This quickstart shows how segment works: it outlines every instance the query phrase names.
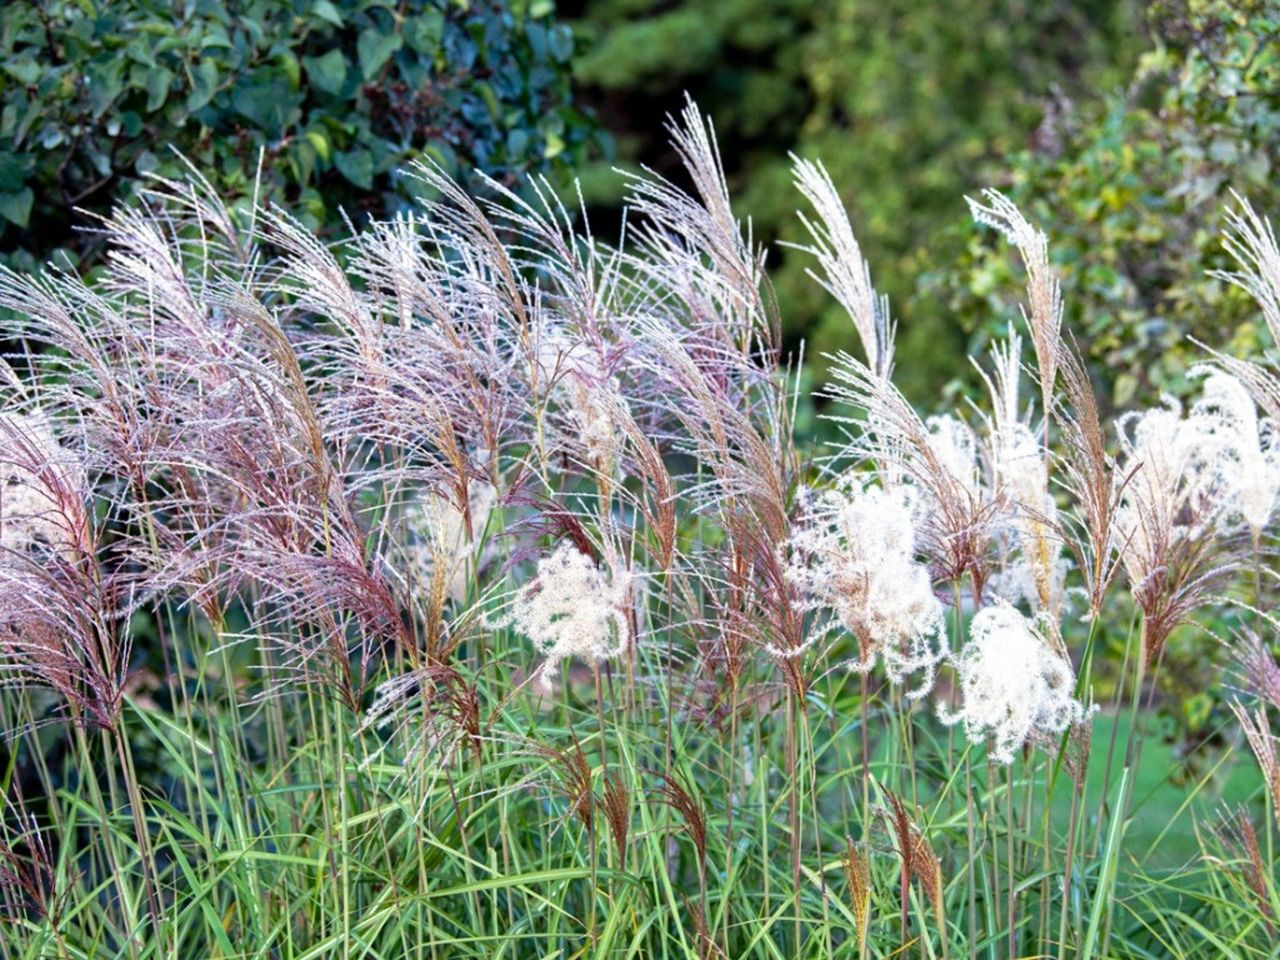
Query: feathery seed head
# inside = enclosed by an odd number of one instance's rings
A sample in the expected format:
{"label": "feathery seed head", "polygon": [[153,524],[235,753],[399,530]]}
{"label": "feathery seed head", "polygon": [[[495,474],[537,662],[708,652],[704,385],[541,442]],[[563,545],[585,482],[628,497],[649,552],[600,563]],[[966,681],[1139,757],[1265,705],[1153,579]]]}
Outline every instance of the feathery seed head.
{"label": "feathery seed head", "polygon": [[1057,734],[1086,718],[1088,712],[1073,696],[1074,676],[1070,663],[1055,650],[1027,618],[1007,603],[997,603],[980,610],[971,623],[970,638],[955,661],[962,689],[962,706],[954,716],[942,708],[940,712],[946,722],[962,722],[969,740],[979,744],[989,735],[992,740],[992,755],[999,763],[1011,763],[1016,752],[1036,734]]}
{"label": "feathery seed head", "polygon": [[902,681],[908,673],[924,670],[923,686],[910,696],[921,696],[932,686],[933,670],[946,651],[941,604],[933,593],[928,568],[916,556],[916,499],[910,487],[866,487],[859,478],[846,477],[840,487],[806,495],[803,520],[788,541],[789,559],[785,575],[801,594],[803,608],[833,613],[836,620],[858,640],[862,654],[855,668],[864,672],[872,668],[879,654],[893,683]]}
{"label": "feathery seed head", "polygon": [[1060,279],[1048,260],[1048,236],[1029,222],[1014,203],[998,191],[988,189],[981,192],[985,205],[970,198],[966,198],[975,221],[999,231],[1019,252],[1026,270],[1029,314],[1024,310],[1024,317],[1030,330],[1040,378],[1042,401],[1046,414],[1052,406],[1052,395],[1057,372],[1063,309]]}
{"label": "feathery seed head", "polygon": [[12,553],[51,549],[65,556],[81,541],[79,526],[85,520],[83,503],[78,498],[85,485],[84,468],[79,459],[59,443],[46,417],[35,414],[6,414],[0,417],[0,564]]}
{"label": "feathery seed head", "polygon": [[979,369],[991,397],[992,413],[986,417],[986,448],[996,498],[1005,511],[1007,528],[1021,555],[997,577],[996,592],[1011,600],[1025,598],[1052,626],[1055,635],[1063,601],[1066,565],[1061,556],[1061,539],[1058,533],[1058,510],[1050,489],[1048,464],[1039,434],[1020,412],[1021,340],[1011,328],[1006,344],[992,348],[993,374]]}
{"label": "feathery seed head", "polygon": [[624,426],[631,409],[623,397],[617,378],[608,373],[599,355],[583,342],[575,341],[558,332],[547,332],[541,337],[538,346],[539,377],[542,382],[554,382],[553,394],[565,409],[570,428],[576,441],[576,449],[586,462],[610,475],[619,465],[625,441]]}
{"label": "feathery seed head", "polygon": [[1224,446],[1213,417],[1184,415],[1180,403],[1168,396],[1161,406],[1125,414],[1119,420],[1121,459],[1116,481],[1123,484],[1115,516],[1121,558],[1132,587],[1139,590],[1164,567],[1170,548],[1180,541],[1195,539],[1211,532],[1222,505],[1222,478],[1217,457]]}
{"label": "feathery seed head", "polygon": [[630,642],[630,629],[627,611],[632,579],[629,573],[615,566],[606,575],[591,558],[568,542],[564,542],[551,554],[538,561],[536,578],[515,599],[513,624],[530,639],[546,659],[537,673],[544,688],[551,689],[551,676],[560,662],[576,656],[595,665],[616,655]]}
{"label": "feathery seed head", "polygon": [[469,483],[469,516],[459,509],[453,498],[435,493],[425,494],[412,503],[406,513],[407,526],[413,538],[408,547],[409,566],[419,587],[430,585],[439,577],[446,594],[456,605],[464,601],[467,584],[467,561],[475,554],[476,542],[483,532],[497,498],[496,489],[486,481]]}
{"label": "feathery seed head", "polygon": [[1275,422],[1259,417],[1254,401],[1244,383],[1227,372],[1212,372],[1205,380],[1201,396],[1193,407],[1192,416],[1200,422],[1205,433],[1215,441],[1208,447],[1217,455],[1211,466],[1223,488],[1224,519],[1240,519],[1255,537],[1259,536],[1273,514],[1280,491],[1280,445],[1277,441]]}

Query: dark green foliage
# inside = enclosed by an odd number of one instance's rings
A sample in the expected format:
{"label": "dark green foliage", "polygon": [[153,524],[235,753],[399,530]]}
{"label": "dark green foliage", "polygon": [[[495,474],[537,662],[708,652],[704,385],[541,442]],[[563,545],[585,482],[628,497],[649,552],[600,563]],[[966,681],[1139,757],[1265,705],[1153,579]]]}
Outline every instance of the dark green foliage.
{"label": "dark green foliage", "polygon": [[552,0],[404,0],[246,0],[43,0],[0,4],[0,256],[27,268],[62,247],[82,256],[88,241],[73,228],[90,222],[71,208],[102,212],[137,193],[144,173],[176,173],[181,163],[170,148],[180,151],[225,194],[249,200],[261,152],[265,195],[285,199],[310,227],[342,227],[342,214],[392,213],[410,201],[412,184],[392,173],[417,158],[432,159],[468,178],[477,169],[506,180],[580,161],[594,135],[588,119],[573,106],[567,73],[575,42],[568,26],[554,21]]}

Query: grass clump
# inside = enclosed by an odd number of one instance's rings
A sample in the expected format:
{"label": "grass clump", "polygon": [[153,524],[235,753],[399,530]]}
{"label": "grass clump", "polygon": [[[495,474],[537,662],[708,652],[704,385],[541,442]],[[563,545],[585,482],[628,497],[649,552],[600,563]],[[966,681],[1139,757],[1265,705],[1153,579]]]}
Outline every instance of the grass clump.
{"label": "grass clump", "polygon": [[[862,352],[840,354],[825,396],[846,440],[818,457],[795,441],[796,377],[782,353],[763,257],[733,214],[710,128],[691,105],[672,132],[693,192],[649,175],[632,180],[627,242],[613,248],[580,231],[552,195],[477,203],[434,168],[414,171],[435,198],[413,217],[372,226],[337,255],[277,208],[233,216],[199,177],[157,184],[148,206],[102,224],[112,255],[97,287],[62,273],[0,279],[7,353],[0,501],[0,678],[5,682],[0,954],[6,957],[486,957],[1269,956],[1274,948],[1275,662],[1267,645],[1268,540],[1277,492],[1268,467],[1279,391],[1268,367],[1209,353],[1204,399],[1185,410],[1170,402],[1103,424],[1083,364],[1061,332],[1062,296],[1046,238],[996,193],[974,212],[1007,235],[1026,263],[1035,398],[1023,399],[1020,334],[993,351],[987,402],[942,416],[919,416],[892,384],[894,328],[831,183],[819,165],[798,162],[797,181],[811,204],[819,278],[850,313]],[[1261,767],[1222,817],[1208,776],[1166,821],[1179,852],[1200,820],[1191,856],[1161,859],[1167,833],[1134,829],[1151,800],[1150,711],[1166,646],[1208,613],[1241,621],[1240,724]],[[1270,230],[1242,204],[1239,281],[1267,304],[1280,285]],[[1123,697],[1093,703],[1098,651],[1125,619]]]}

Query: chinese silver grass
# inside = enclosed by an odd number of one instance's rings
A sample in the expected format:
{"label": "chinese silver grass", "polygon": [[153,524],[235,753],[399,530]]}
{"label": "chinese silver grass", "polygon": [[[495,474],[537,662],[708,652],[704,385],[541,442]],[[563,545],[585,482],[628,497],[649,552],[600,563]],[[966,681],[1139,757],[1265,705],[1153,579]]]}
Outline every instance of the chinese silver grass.
{"label": "chinese silver grass", "polygon": [[468,563],[477,559],[477,546],[496,504],[497,494],[493,486],[480,480],[469,485],[468,509],[464,512],[452,497],[429,491],[422,493],[408,505],[404,521],[412,537],[406,548],[412,580],[419,589],[439,590],[457,606],[464,602],[469,582]]}
{"label": "chinese silver grass", "polygon": [[[972,428],[963,420],[952,414],[938,414],[927,417],[924,422],[927,433],[929,448],[948,476],[954,480],[967,498],[977,501],[984,497],[982,470],[979,454],[979,441]],[[935,502],[932,506],[937,510],[941,505]]]}
{"label": "chinese silver grass", "polygon": [[85,544],[88,519],[84,504],[67,494],[85,490],[87,483],[84,466],[78,457],[59,443],[46,416],[37,410],[29,413],[17,412],[0,414],[0,566],[14,555],[52,551],[72,561],[77,549]]}
{"label": "chinese silver grass", "polygon": [[1149,663],[1159,654],[1172,631],[1208,600],[1238,564],[1240,543],[1221,523],[1228,486],[1224,470],[1230,458],[1214,418],[1184,414],[1179,402],[1167,397],[1161,406],[1120,417],[1121,454],[1116,482],[1120,484],[1115,515],[1119,554],[1132,595],[1143,613],[1142,634],[1145,654]]}
{"label": "chinese silver grass", "polygon": [[655,424],[664,442],[709,468],[688,490],[699,511],[713,511],[726,520],[740,510],[749,510],[771,550],[785,539],[789,477],[796,467],[783,379],[777,367],[780,331],[763,268],[763,256],[732,212],[712,129],[691,103],[670,130],[683,166],[695,186],[695,197],[651,173],[631,178],[630,206],[640,221],[631,234],[639,239],[641,255],[631,263],[646,298],[631,312],[629,377],[636,420]]}
{"label": "chinese silver grass", "polygon": [[800,593],[802,608],[830,615],[836,621],[825,629],[841,626],[857,640],[861,654],[852,666],[865,674],[881,659],[891,682],[901,683],[912,673],[924,674],[910,697],[921,697],[931,689],[936,666],[948,653],[941,605],[933,591],[928,568],[916,556],[916,507],[914,491],[905,485],[888,488],[867,485],[863,479],[847,474],[838,487],[806,495],[803,516],[787,542],[789,557],[785,577]]}
{"label": "chinese silver grass", "polygon": [[810,269],[806,272],[832,294],[849,315],[861,342],[868,367],[884,379],[890,377],[893,360],[894,334],[887,297],[878,295],[871,282],[870,266],[864,258],[836,187],[822,163],[793,158],[793,176],[796,186],[814,208],[817,218],[816,223],[801,213],[800,218],[814,243],[802,249],[817,258],[822,275]]}
{"label": "chinese silver grass", "polygon": [[954,660],[961,687],[961,706],[954,713],[940,706],[940,714],[946,723],[961,723],[970,742],[979,743],[991,739],[991,755],[997,762],[1011,764],[1017,751],[1033,739],[1061,733],[1086,719],[1088,712],[1074,697],[1074,675],[1069,660],[1052,646],[1032,622],[1011,605],[999,601],[980,610],[970,623],[969,638]]}
{"label": "chinese silver grass", "polygon": [[566,446],[579,459],[603,475],[613,476],[621,462],[625,438],[623,427],[629,407],[618,380],[606,367],[606,361],[583,341],[574,341],[561,332],[547,331],[540,337],[538,347],[543,382],[551,385],[551,396],[556,399],[564,412],[563,432],[567,438]]}
{"label": "chinese silver grass", "polygon": [[654,286],[676,297],[687,305],[689,322],[699,334],[741,354],[775,350],[779,334],[777,314],[768,300],[763,250],[754,246],[749,229],[744,232],[734,214],[713,127],[689,98],[678,119],[667,124],[672,144],[695,188],[692,194],[649,172],[641,175],[626,174],[631,185],[626,204],[639,221],[632,233],[644,252],[637,265]]}
{"label": "chinese silver grass", "polygon": [[1280,345],[1280,252],[1270,220],[1256,213],[1248,201],[1232,191],[1239,208],[1227,212],[1228,229],[1224,232],[1224,245],[1239,267],[1237,271],[1213,271],[1211,275],[1236,285],[1248,292],[1259,305],[1272,336],[1273,344]]}
{"label": "chinese silver grass", "polygon": [[407,672],[391,676],[376,687],[372,698],[362,714],[357,728],[357,732],[381,731],[387,738],[361,760],[360,768],[367,768],[377,761],[389,747],[398,740],[404,748],[406,759],[420,761],[434,754],[437,769],[447,763],[458,748],[468,743],[477,754],[480,748],[479,703],[474,685],[448,664],[428,663]]}
{"label": "chinese silver grass", "polygon": [[1262,773],[1270,795],[1273,813],[1280,826],[1280,740],[1271,731],[1271,725],[1265,704],[1259,704],[1251,711],[1238,701],[1233,701],[1231,707]]}
{"label": "chinese silver grass", "polygon": [[[1232,648],[1232,665],[1240,688],[1280,711],[1280,666],[1263,636],[1255,630],[1243,627],[1234,635],[1235,642]],[[1265,613],[1262,617],[1269,630],[1274,631],[1277,625],[1275,619]]]}
{"label": "chinese silver grass", "polygon": [[1212,453],[1215,443],[1210,424],[1203,418],[1185,416],[1180,402],[1166,395],[1161,405],[1142,411],[1132,411],[1121,416],[1118,422],[1121,449],[1120,472],[1125,479],[1116,519],[1121,543],[1120,554],[1131,584],[1140,584],[1160,571],[1163,546],[1184,539],[1192,539],[1210,532],[1220,508],[1220,485]]}
{"label": "chinese silver grass", "polygon": [[831,419],[846,426],[852,436],[842,455],[854,462],[871,461],[887,484],[908,483],[917,489],[922,510],[918,539],[938,579],[957,580],[967,575],[973,579],[975,592],[980,593],[987,574],[987,553],[997,516],[997,506],[981,478],[976,437],[965,423],[950,415],[922,419],[893,384],[850,355],[843,353],[833,356],[832,379],[824,394],[839,403],[866,411],[863,419],[835,415]]}
{"label": "chinese silver grass", "polygon": [[112,729],[118,720],[131,647],[128,617],[148,592],[146,583],[103,545],[100,526],[89,510],[93,495],[83,461],[58,433],[56,424],[35,410],[0,416],[0,473],[7,502],[1,503],[0,529],[0,689],[40,685],[57,692],[78,722]]}
{"label": "chinese silver grass", "polygon": [[1013,202],[998,191],[988,189],[981,192],[984,203],[966,197],[972,215],[977,222],[997,230],[1018,250],[1027,273],[1027,294],[1030,313],[1023,309],[1023,317],[1030,330],[1038,368],[1044,411],[1050,410],[1056,377],[1063,310],[1060,281],[1048,258],[1048,239],[1046,234],[1032,225]]}
{"label": "chinese silver grass", "polygon": [[1061,614],[1066,568],[1061,556],[1061,538],[1058,532],[1058,510],[1049,485],[1049,465],[1044,456],[1040,437],[1019,408],[1021,368],[1021,340],[1011,328],[1007,342],[992,349],[993,371],[979,370],[990,396],[991,412],[986,418],[986,446],[994,486],[1020,556],[1000,574],[997,590],[1011,600],[1026,598],[1057,640],[1057,624]]}
{"label": "chinese silver grass", "polygon": [[[787,435],[781,410],[782,395],[772,383],[753,388],[743,385],[753,374],[723,348],[680,340],[654,322],[645,327],[649,338],[643,353],[635,359],[639,368],[650,374],[654,383],[664,388],[663,411],[681,430],[671,430],[670,444],[702,466],[703,479],[685,488],[696,509],[726,515],[742,510],[749,510],[770,543],[777,546],[786,536],[789,475],[796,467],[794,450]],[[723,365],[712,362],[723,356]]]}
{"label": "chinese silver grass", "polygon": [[1121,567],[1117,513],[1128,479],[1119,469],[1108,449],[1095,394],[1086,366],[1076,351],[1063,342],[1060,346],[1058,365],[1064,387],[1064,402],[1056,404],[1051,413],[1061,429],[1063,449],[1056,461],[1059,481],[1069,496],[1069,507],[1061,516],[1066,541],[1082,578],[1090,618],[1097,616]]}

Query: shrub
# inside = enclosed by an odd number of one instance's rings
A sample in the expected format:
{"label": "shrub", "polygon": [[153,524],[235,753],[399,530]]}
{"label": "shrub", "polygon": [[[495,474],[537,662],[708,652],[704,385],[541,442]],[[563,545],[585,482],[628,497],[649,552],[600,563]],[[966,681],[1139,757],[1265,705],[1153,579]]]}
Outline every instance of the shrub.
{"label": "shrub", "polygon": [[[568,27],[553,20],[550,0],[483,0],[461,4],[437,0],[390,3],[385,0],[201,0],[179,4],[158,0],[43,0],[0,5],[0,246],[8,260],[29,268],[61,247],[77,253],[92,242],[72,231],[90,221],[73,216],[75,206],[100,214],[136,194],[146,173],[173,175],[182,167],[173,147],[197,165],[227,199],[284,199],[311,228],[342,229],[342,216],[390,215],[411,205],[413,184],[393,173],[417,158],[431,158],[475,185],[474,169],[506,181],[582,159],[594,134],[588,119],[574,108],[567,74],[575,43]],[[255,181],[261,154],[263,178]]]}
{"label": "shrub", "polygon": [[[1153,4],[1147,15],[1156,42],[1121,88],[1096,102],[1059,100],[1046,115],[1036,149],[1011,153],[1001,182],[1011,197],[1030,207],[1055,237],[1056,258],[1074,290],[1066,306],[1071,323],[1088,341],[1094,370],[1103,380],[1105,402],[1118,407],[1152,390],[1182,394],[1194,387],[1186,372],[1201,358],[1187,335],[1206,342],[1232,342],[1237,351],[1257,351],[1264,337],[1251,300],[1214,273],[1231,263],[1219,240],[1231,190],[1242,191],[1270,209],[1280,203],[1274,173],[1280,161],[1280,31],[1272,5],[1261,0],[1172,1]],[[959,269],[935,277],[952,312],[973,334],[976,348],[1000,333],[1008,316],[998,302],[998,291],[1011,272],[1008,258],[988,244],[972,243]]]}

